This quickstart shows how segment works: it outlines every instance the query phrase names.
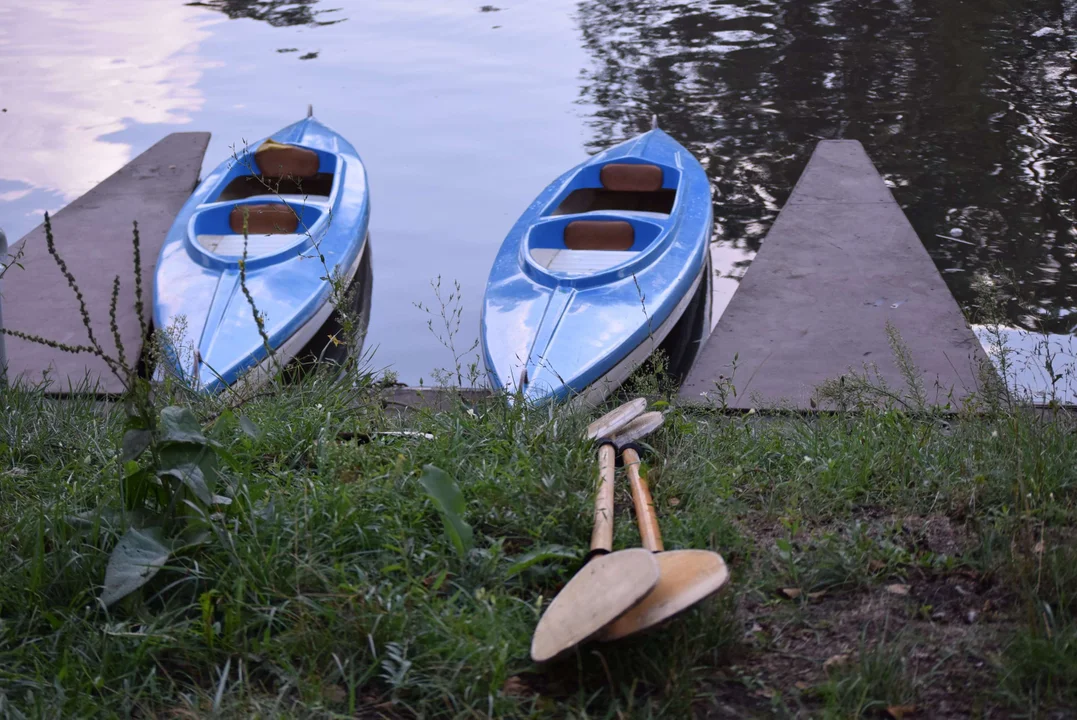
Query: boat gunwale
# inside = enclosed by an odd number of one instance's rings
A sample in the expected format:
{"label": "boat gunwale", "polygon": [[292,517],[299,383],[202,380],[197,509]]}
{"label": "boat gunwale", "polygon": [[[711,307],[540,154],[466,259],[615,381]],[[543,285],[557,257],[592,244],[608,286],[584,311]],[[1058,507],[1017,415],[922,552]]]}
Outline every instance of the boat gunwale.
{"label": "boat gunwale", "polygon": [[[510,233],[520,229],[518,260],[523,271],[535,281],[550,287],[563,286],[578,288],[594,287],[622,280],[659,261],[659,257],[669,245],[682,220],[689,180],[680,153],[674,156],[675,165],[657,161],[641,154],[610,157],[610,152],[617,147],[599,153],[570,169],[554,180],[543,191],[542,195],[557,187],[550,200],[540,204],[537,200],[528,208]],[[552,271],[538,263],[530,254],[532,233],[537,227],[558,222],[570,223],[579,219],[615,219],[641,222],[659,227],[659,232],[647,247],[637,252],[634,257],[594,273],[574,274]],[[664,184],[660,189],[675,190],[674,201],[669,213],[656,213],[630,210],[598,209],[577,213],[553,214],[569,195],[577,190],[602,189],[586,185],[574,186],[581,175],[593,169],[599,170],[609,164],[628,164],[653,165],[676,172],[676,182],[668,189]],[[652,130],[635,139],[634,145],[650,137]],[[681,146],[673,138],[663,133],[668,142]]]}
{"label": "boat gunwale", "polygon": [[[658,222],[657,218],[634,215],[629,211],[596,210],[587,212],[545,217],[527,226],[519,243],[519,258],[522,270],[533,280],[549,287],[589,288],[623,280],[645,268],[655,265],[672,240],[673,234],[680,224],[680,217],[671,213],[669,222]],[[531,254],[531,242],[532,232],[535,228],[567,220],[566,225],[578,219],[607,220],[633,220],[660,228],[659,232],[645,248],[633,252],[633,256],[619,263],[595,272],[580,274],[552,271],[538,263]]]}
{"label": "boat gunwale", "polygon": [[[247,268],[254,269],[285,262],[295,256],[302,256],[303,252],[321,242],[329,231],[329,224],[334,205],[305,205],[295,207],[311,207],[319,210],[319,216],[312,225],[304,227],[291,234],[300,236],[295,241],[269,253],[261,255],[248,255],[245,263]],[[242,261],[242,256],[222,255],[211,251],[197,240],[198,235],[195,231],[195,225],[198,219],[206,210],[219,209],[220,204],[210,208],[203,207],[198,211],[194,212],[188,220],[186,240],[192,260],[198,264],[211,269],[237,269]],[[244,205],[284,204],[295,212],[292,203],[282,202],[275,198],[270,202],[240,202],[231,205],[238,208]],[[248,237],[262,234],[258,233],[248,233]],[[230,234],[242,237],[242,232]],[[297,212],[297,218],[302,222]]]}
{"label": "boat gunwale", "polygon": [[[610,158],[610,152],[620,146],[615,146],[595,155],[563,173],[560,177],[556,178],[545,188],[545,192],[558,185],[557,193],[536,212],[540,220],[549,218],[588,214],[577,213],[552,214],[575,190],[588,189],[598,190],[603,188],[590,186],[570,187],[579,176],[592,168],[601,168],[608,164],[625,164],[656,165],[664,170],[668,168],[677,173],[677,181],[671,188],[666,188],[664,184],[660,189],[675,189],[674,203],[669,212],[663,214],[670,218],[677,213],[683,201],[681,190],[685,183],[685,167],[679,164],[681,159],[677,157],[678,166],[674,167],[648,159],[641,155],[627,155]],[[650,135],[652,131],[635,138],[636,143]],[[663,133],[669,141],[678,145],[674,139]],[[630,211],[610,211],[614,212],[632,212]]]}
{"label": "boat gunwale", "polygon": [[[329,194],[313,196],[289,194],[268,193],[235,199],[198,201],[191,210],[186,229],[185,244],[189,255],[194,262],[208,268],[238,268],[242,258],[215,253],[198,242],[195,225],[200,217],[212,211],[227,207],[237,208],[244,205],[283,204],[293,210],[302,225],[302,217],[294,208],[310,207],[320,210],[319,216],[311,226],[303,226],[296,241],[266,255],[248,257],[245,262],[247,267],[253,269],[283,262],[292,254],[300,254],[317,245],[328,233],[333,212],[341,203],[349,164],[353,161],[345,153],[313,147],[309,144],[297,142],[287,144],[333,157],[335,166]],[[242,156],[226,158],[218,164],[204,182],[205,190],[201,185],[191,197],[200,194],[207,199],[219,195],[228,184],[238,177],[258,177],[252,172],[242,172],[233,176],[231,170],[240,165],[249,171],[252,166],[241,161],[254,162],[254,152],[249,145]],[[256,147],[282,133],[286,127],[258,141]],[[325,134],[340,135],[318,121]],[[293,197],[303,197],[302,202],[291,202]],[[310,201],[311,197],[326,199]]]}

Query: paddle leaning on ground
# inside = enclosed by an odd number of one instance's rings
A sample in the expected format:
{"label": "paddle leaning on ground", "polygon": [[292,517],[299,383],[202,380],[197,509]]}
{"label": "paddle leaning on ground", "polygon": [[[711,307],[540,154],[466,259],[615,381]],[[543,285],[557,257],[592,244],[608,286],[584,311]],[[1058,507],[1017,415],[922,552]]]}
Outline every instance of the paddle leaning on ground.
{"label": "paddle leaning on ground", "polygon": [[607,439],[611,433],[622,443],[637,439],[661,422],[661,413],[640,414],[646,407],[646,399],[639,399],[613,411],[589,426],[586,436],[593,440],[598,439],[599,481],[590,551],[583,567],[555,597],[539,621],[532,640],[531,655],[535,662],[547,662],[594,636],[610,623],[642,600],[659,582],[659,565],[652,553],[640,547],[612,552],[615,468],[617,440]]}
{"label": "paddle leaning on ground", "polygon": [[[683,611],[721,589],[728,580],[729,572],[722,557],[713,551],[681,550],[665,552],[646,479],[639,472],[640,459],[635,441],[659,428],[665,419],[659,411],[639,415],[619,428],[612,437],[599,442],[599,487],[596,499],[595,521],[590,552],[584,566],[552,601],[536,627],[531,649],[532,660],[546,663],[590,638],[611,641],[652,627]],[[644,547],[611,552],[615,464],[618,451],[622,454],[630,480],[639,529]],[[588,438],[595,439],[592,428],[605,422],[605,427],[612,427],[606,416],[589,427]],[[613,413],[634,414],[620,408]],[[640,549],[645,552],[654,565],[640,554]]]}
{"label": "paddle leaning on ground", "polygon": [[655,626],[692,606],[721,589],[729,579],[729,571],[721,555],[712,551],[689,549],[665,551],[652,499],[646,479],[640,472],[640,459],[637,445],[626,443],[620,446],[624,466],[630,480],[634,505],[643,546],[654,553],[659,563],[660,575],[658,584],[642,601],[601,631],[597,638],[604,642],[621,638]]}

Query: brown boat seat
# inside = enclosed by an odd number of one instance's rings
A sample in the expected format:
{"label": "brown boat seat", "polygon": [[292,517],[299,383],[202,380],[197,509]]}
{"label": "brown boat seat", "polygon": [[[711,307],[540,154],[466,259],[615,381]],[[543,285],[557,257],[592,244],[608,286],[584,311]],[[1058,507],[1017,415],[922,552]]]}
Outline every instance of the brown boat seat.
{"label": "brown boat seat", "polygon": [[271,178],[310,178],[316,175],[319,169],[319,159],[317,153],[308,149],[267,140],[254,152],[254,161],[263,176]]}
{"label": "brown boat seat", "polygon": [[632,192],[654,192],[661,190],[663,181],[663,171],[659,166],[648,164],[635,164],[611,163],[603,166],[600,172],[600,180],[604,188],[611,191]]}
{"label": "brown boat seat", "polygon": [[565,227],[564,236],[565,247],[571,250],[599,250],[622,251],[630,249],[634,242],[634,228],[628,221],[612,220],[577,220],[571,222]]}
{"label": "brown boat seat", "polygon": [[230,214],[230,227],[235,234],[243,234],[244,218],[244,209],[248,211],[247,230],[248,235],[283,234],[295,233],[299,223],[296,212],[288,205],[277,203],[270,204],[252,204],[235,206]]}

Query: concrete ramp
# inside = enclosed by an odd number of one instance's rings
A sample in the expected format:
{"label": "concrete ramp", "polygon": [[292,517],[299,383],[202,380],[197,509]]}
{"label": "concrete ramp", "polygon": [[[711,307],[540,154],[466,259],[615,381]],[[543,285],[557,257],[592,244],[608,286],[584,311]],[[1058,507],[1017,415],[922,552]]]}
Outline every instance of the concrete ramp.
{"label": "concrete ramp", "polygon": [[[132,222],[138,221],[141,240],[142,278],[147,321],[152,313],[153,276],[158,254],[171,224],[197,183],[210,134],[200,132],[172,133],[50,218],[57,249],[82,291],[96,338],[107,353],[115,355],[115,345],[109,321],[109,308],[115,275],[121,280],[117,314],[119,333],[130,363],[141,353],[140,328],[135,306],[132,254]],[[20,267],[11,267],[2,280],[3,321],[8,328],[38,335],[68,345],[88,345],[76,296],[48,251],[43,224],[28,234],[11,248],[12,255],[25,245]],[[38,384],[48,376],[50,393],[64,394],[88,380],[99,383],[96,392],[109,394],[121,392],[123,388],[104,362],[90,354],[73,354],[7,336],[8,379]]]}
{"label": "concrete ramp", "polygon": [[920,371],[929,402],[946,405],[950,391],[957,404],[978,386],[978,366],[987,359],[937,268],[858,141],[820,141],[786,205],[782,210],[682,386],[679,399],[684,403],[714,405],[719,377],[731,378],[738,395],[728,401],[734,408],[810,409],[815,387],[852,369],[863,373],[865,363],[874,363],[889,387],[907,388],[890,347],[886,328],[888,321],[896,328]]}

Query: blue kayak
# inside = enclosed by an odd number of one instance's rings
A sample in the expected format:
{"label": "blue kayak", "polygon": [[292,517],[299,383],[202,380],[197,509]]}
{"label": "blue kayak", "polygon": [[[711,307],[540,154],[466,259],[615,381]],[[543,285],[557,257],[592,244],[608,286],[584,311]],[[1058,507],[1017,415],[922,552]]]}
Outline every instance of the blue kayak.
{"label": "blue kayak", "polygon": [[[559,177],[542,192],[512,228],[496,256],[485,291],[481,329],[485,365],[493,388],[521,394],[530,401],[571,400],[592,405],[603,401],[669,337],[698,346],[700,333],[709,332],[709,245],[713,224],[710,183],[701,163],[663,130],[657,128],[598,154]],[[695,354],[678,349],[682,359]]]}
{"label": "blue kayak", "polygon": [[[305,118],[248,147],[240,148],[202,181],[178,215],[165,240],[156,265],[153,318],[155,329],[166,331],[168,357],[165,369],[208,392],[216,392],[253,370],[264,371],[272,365],[240,280],[246,230],[245,284],[264,321],[264,329],[277,364],[284,365],[306,350],[337,347],[338,338],[331,336],[335,314],[330,276],[348,285],[369,277],[368,230],[370,203],[366,170],[356,150],[342,137],[308,114]],[[369,288],[349,295],[370,299]]]}

